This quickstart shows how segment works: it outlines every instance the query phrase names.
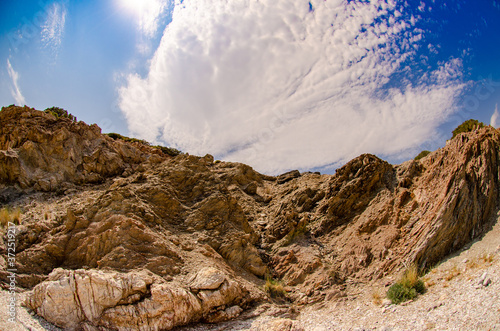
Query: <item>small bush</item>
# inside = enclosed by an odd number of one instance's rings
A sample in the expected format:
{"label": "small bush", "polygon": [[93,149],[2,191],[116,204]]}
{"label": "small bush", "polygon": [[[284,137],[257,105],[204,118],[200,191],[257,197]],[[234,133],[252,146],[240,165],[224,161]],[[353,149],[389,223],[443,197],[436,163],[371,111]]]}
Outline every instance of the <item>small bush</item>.
{"label": "small bush", "polygon": [[273,298],[283,298],[286,296],[286,292],[281,282],[277,281],[273,279],[269,276],[266,277],[266,282],[264,286],[264,290]]}
{"label": "small bush", "polygon": [[416,297],[417,293],[415,289],[413,288],[409,288],[399,283],[395,283],[388,289],[387,293],[387,297],[395,304],[399,304],[406,301],[410,300]]}
{"label": "small bush", "polygon": [[413,159],[416,161],[421,159],[430,154],[431,152],[427,150],[425,150],[421,152]]}
{"label": "small bush", "polygon": [[411,265],[404,273],[401,279],[390,287],[387,292],[387,298],[391,300],[393,304],[398,304],[415,298],[419,294],[425,293],[425,286],[423,281],[419,278],[419,274],[418,269],[415,265]]}
{"label": "small bush", "polygon": [[457,127],[457,128],[452,131],[453,137],[452,135],[452,139],[457,135],[461,133],[468,132],[481,128],[485,126],[484,123],[477,121],[479,120],[469,119],[464,122]]}
{"label": "small bush", "polygon": [[48,108],[43,112],[51,114],[57,118],[55,119],[67,118],[74,122],[78,121],[77,120],[77,118],[64,109],[63,108],[55,107],[50,107],[52,108]]}

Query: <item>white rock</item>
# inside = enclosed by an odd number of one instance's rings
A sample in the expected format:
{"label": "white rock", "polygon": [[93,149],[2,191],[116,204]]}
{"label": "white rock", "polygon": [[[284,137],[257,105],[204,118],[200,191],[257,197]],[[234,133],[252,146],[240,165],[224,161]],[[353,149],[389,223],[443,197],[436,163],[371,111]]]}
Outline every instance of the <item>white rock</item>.
{"label": "white rock", "polygon": [[213,290],[219,288],[221,284],[225,281],[226,277],[218,270],[209,266],[208,268],[204,268],[200,270],[197,274],[195,278],[190,285],[192,289],[199,290]]}
{"label": "white rock", "polygon": [[[196,295],[174,282],[167,282],[147,271],[135,271],[124,273],[96,270],[70,270],[56,269],[49,275],[48,280],[38,284],[26,298],[25,305],[50,322],[65,329],[74,329],[95,330],[103,328],[117,330],[167,330],[180,325],[198,321],[202,318],[216,322],[236,317],[241,313],[242,309],[234,304],[244,296],[246,292],[236,281],[227,279],[226,275],[213,268],[204,268],[196,276],[193,282],[197,282],[199,291]],[[230,306],[224,310],[220,308]]]}

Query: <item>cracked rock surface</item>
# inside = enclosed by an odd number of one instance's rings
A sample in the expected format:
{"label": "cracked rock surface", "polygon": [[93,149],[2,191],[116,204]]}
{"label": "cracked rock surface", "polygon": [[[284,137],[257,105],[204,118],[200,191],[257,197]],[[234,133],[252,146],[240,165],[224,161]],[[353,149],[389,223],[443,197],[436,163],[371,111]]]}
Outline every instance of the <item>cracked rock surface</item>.
{"label": "cracked rock surface", "polygon": [[[458,135],[444,147],[417,161],[411,160],[399,165],[392,165],[373,155],[363,153],[330,175],[292,171],[277,177],[258,173],[247,164],[215,161],[211,154],[202,157],[185,154],[170,156],[147,144],[111,138],[102,134],[97,126],[55,117],[27,107],[6,107],[0,113],[0,205],[21,210],[16,233],[17,284],[33,291],[27,296],[26,305],[52,323],[64,328],[161,330],[196,322],[217,323],[237,317],[256,305],[271,302],[303,306],[348,297],[358,286],[390,277],[412,262],[426,269],[489,231],[499,206],[500,132],[490,127]],[[271,298],[264,290],[267,276],[280,283],[285,293],[285,299]],[[0,279],[7,282],[6,235],[0,241]],[[282,322],[288,328],[294,328],[296,323]]]}

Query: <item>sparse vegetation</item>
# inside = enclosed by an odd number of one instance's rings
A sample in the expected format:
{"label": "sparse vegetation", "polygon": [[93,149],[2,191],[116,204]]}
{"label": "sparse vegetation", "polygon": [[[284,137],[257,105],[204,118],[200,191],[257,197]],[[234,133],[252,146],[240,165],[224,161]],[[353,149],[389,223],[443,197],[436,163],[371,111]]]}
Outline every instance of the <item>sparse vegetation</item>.
{"label": "sparse vegetation", "polygon": [[157,145],[151,147],[156,148],[162,151],[164,154],[172,156],[176,156],[182,153],[178,150],[174,148],[162,146]]}
{"label": "sparse vegetation", "polygon": [[120,140],[133,143],[139,143],[143,145],[152,147],[153,148],[158,149],[164,154],[172,156],[176,156],[182,153],[178,150],[174,148],[157,145],[153,146],[147,141],[142,139],[133,138],[127,137],[117,133],[107,133],[106,135],[115,140]]}
{"label": "sparse vegetation", "polygon": [[421,159],[426,156],[430,154],[431,152],[427,150],[425,150],[421,152],[413,159],[416,161]]}
{"label": "sparse vegetation", "polygon": [[264,286],[264,290],[273,298],[283,298],[286,296],[286,292],[281,282],[273,279],[270,275],[266,275],[266,282]]}
{"label": "sparse vegetation", "polygon": [[52,107],[51,108],[47,108],[44,112],[52,115],[56,117],[56,119],[67,118],[74,122],[78,121],[77,120],[77,118],[73,115],[69,113],[65,109],[57,107]]}
{"label": "sparse vegetation", "polygon": [[494,254],[484,252],[480,255],[475,257],[476,258],[471,259],[466,262],[466,268],[468,269],[483,268],[488,267],[494,262],[495,258]]}
{"label": "sparse vegetation", "polygon": [[458,276],[462,273],[461,272],[456,264],[452,264],[454,265],[449,269],[448,269],[444,278],[445,280],[449,281]]}
{"label": "sparse vegetation", "polygon": [[415,264],[407,268],[400,280],[394,284],[388,289],[387,293],[387,297],[395,304],[399,304],[406,301],[413,299],[419,294],[423,294],[425,291],[425,287],[424,283],[420,278],[418,269]]}
{"label": "sparse vegetation", "polygon": [[17,225],[19,225],[21,221],[21,212],[18,208],[12,209],[5,207],[7,208],[2,208],[0,211],[0,227],[4,228],[7,227],[9,222],[11,222]]}
{"label": "sparse vegetation", "polygon": [[382,305],[382,302],[384,298],[384,296],[381,289],[379,288],[372,290],[371,295],[372,303],[378,306]]}
{"label": "sparse vegetation", "polygon": [[285,237],[283,241],[283,246],[287,246],[289,245],[297,239],[304,235],[307,231],[307,226],[308,222],[304,219],[298,223],[296,227],[291,230]]}
{"label": "sparse vegetation", "polygon": [[456,136],[461,133],[468,132],[481,128],[485,126],[484,123],[477,121],[479,120],[469,119],[464,122],[457,127],[457,128],[452,131],[452,135],[453,133],[452,139]]}
{"label": "sparse vegetation", "polygon": [[480,260],[487,264],[489,264],[493,262],[495,258],[494,254],[483,252],[479,257]]}
{"label": "sparse vegetation", "polygon": [[141,139],[127,137],[117,133],[107,133],[108,136],[115,140],[120,140],[128,142],[135,142],[148,146],[150,146],[150,143],[145,140]]}

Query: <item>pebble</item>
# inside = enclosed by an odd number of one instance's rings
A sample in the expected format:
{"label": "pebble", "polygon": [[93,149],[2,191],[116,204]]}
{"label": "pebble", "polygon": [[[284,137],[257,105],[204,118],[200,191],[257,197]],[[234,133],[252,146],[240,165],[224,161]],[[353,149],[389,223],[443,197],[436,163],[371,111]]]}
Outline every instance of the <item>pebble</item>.
{"label": "pebble", "polygon": [[492,282],[491,278],[488,277],[488,273],[486,272],[484,272],[476,283],[476,285],[474,286],[476,289],[480,289],[480,288],[489,286]]}

